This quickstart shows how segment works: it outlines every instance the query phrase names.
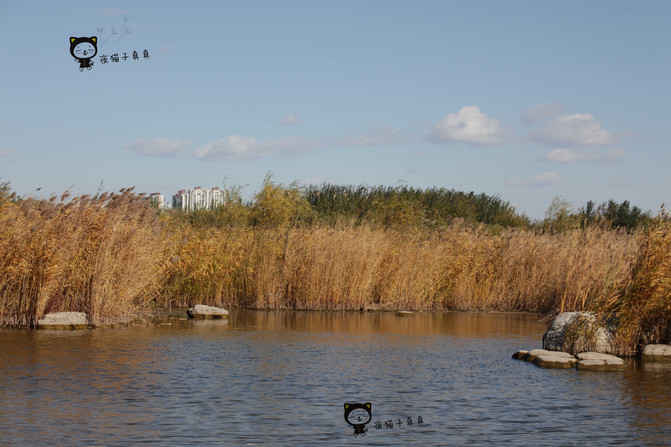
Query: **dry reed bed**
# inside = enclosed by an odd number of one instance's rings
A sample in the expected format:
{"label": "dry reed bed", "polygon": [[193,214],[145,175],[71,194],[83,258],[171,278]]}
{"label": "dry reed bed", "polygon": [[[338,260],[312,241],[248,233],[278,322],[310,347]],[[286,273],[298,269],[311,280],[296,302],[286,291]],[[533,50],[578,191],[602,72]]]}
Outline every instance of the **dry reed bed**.
{"label": "dry reed bed", "polygon": [[622,353],[634,353],[648,343],[668,343],[671,339],[671,222],[663,210],[660,215],[639,237],[640,249],[636,258],[632,264],[631,274],[600,301],[594,307],[606,315],[613,316],[618,326],[616,338],[616,346]]}
{"label": "dry reed bed", "polygon": [[424,309],[493,310],[546,312],[587,309],[598,296],[626,279],[637,246],[635,238],[627,234],[595,227],[563,234],[546,235],[520,230],[511,230],[495,236],[463,224],[457,224],[440,231],[398,230],[356,226],[274,229],[235,228],[231,229],[181,230],[191,234],[183,237],[168,275],[166,292],[176,298],[175,304],[188,305],[194,302],[261,308],[320,309],[357,309],[371,307],[385,309]]}
{"label": "dry reed bed", "polygon": [[[85,196],[64,201],[0,200],[0,323],[31,325],[48,311],[83,311],[89,313],[93,324],[128,320],[154,307],[181,306],[197,303],[258,308],[321,309],[435,309],[529,311],[552,313],[562,310],[590,309],[605,302],[628,281],[639,243],[635,236],[598,227],[552,235],[517,229],[491,235],[484,226],[474,228],[461,221],[443,229],[401,228],[346,224],[292,228],[286,225],[260,226],[203,227],[176,222],[169,214],[159,219],[148,203],[128,191],[92,199]],[[668,264],[659,275],[668,282]]]}
{"label": "dry reed bed", "polygon": [[0,199],[0,308],[0,323],[7,325],[32,325],[48,311],[87,311],[93,324],[129,319],[150,304],[160,286],[160,272],[164,263],[163,232],[154,211],[128,190],[116,195],[106,194],[96,200],[83,195],[65,203],[53,197],[49,201],[23,200],[16,202]]}

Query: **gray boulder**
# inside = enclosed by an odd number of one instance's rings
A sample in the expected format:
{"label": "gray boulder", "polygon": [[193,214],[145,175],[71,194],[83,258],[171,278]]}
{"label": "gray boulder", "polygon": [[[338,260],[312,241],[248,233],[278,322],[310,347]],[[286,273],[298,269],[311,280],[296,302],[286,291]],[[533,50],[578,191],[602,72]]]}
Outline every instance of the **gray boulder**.
{"label": "gray boulder", "polygon": [[658,360],[671,361],[671,345],[659,344],[650,344],[646,345],[642,353],[642,360]]}
{"label": "gray boulder", "polygon": [[37,328],[42,329],[56,329],[60,330],[77,329],[83,329],[88,327],[88,321],[87,314],[82,312],[55,312],[46,314],[43,319],[37,321]]}
{"label": "gray boulder", "polygon": [[229,312],[225,309],[217,307],[202,305],[197,305],[187,310],[187,314],[190,318],[207,319],[224,318],[228,317]]}
{"label": "gray boulder", "polygon": [[602,353],[610,353],[614,351],[612,343],[613,331],[597,324],[594,314],[587,312],[565,312],[558,315],[552,322],[549,328],[543,337],[543,348],[552,351],[564,351],[574,353],[588,351]]}

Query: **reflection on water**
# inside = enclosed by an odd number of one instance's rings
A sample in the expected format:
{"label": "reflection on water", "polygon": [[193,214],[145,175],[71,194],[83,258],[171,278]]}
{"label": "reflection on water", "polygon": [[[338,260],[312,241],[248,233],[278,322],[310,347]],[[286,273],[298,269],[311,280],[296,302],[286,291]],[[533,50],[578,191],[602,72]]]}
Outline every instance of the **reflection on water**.
{"label": "reflection on water", "polygon": [[[156,445],[464,445],[664,445],[671,436],[671,364],[631,362],[627,371],[605,373],[571,370],[546,370],[509,358],[516,349],[538,347],[546,325],[539,323],[537,315],[457,313],[421,313],[402,318],[389,313],[275,312],[232,310],[229,320],[184,321],[174,318],[161,325],[71,332],[16,330],[0,330],[0,443],[51,445],[123,445],[149,443]],[[349,401],[373,402],[373,418],[365,438],[355,438],[343,418],[343,403]],[[402,419],[404,425],[376,431],[373,422]],[[425,426],[405,426],[406,418],[423,417]]]}

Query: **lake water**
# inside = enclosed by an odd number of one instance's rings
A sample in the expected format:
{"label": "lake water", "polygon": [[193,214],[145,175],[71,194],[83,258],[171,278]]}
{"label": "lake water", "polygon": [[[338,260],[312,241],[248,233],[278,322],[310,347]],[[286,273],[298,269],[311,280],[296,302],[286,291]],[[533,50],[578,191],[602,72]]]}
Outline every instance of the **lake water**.
{"label": "lake water", "polygon": [[[0,445],[70,445],[119,446],[149,444],[156,446],[277,445],[289,446],[338,445],[495,445],[671,445],[671,364],[630,362],[627,371],[607,372],[544,369],[510,358],[515,350],[538,348],[547,325],[538,322],[540,316],[527,314],[421,313],[399,318],[392,313],[281,312],[233,310],[228,321],[184,321],[172,317],[163,325],[62,332],[6,329],[0,331]],[[344,419],[344,402],[372,402],[372,418],[365,436],[356,437]],[[394,428],[384,427],[391,419]]]}

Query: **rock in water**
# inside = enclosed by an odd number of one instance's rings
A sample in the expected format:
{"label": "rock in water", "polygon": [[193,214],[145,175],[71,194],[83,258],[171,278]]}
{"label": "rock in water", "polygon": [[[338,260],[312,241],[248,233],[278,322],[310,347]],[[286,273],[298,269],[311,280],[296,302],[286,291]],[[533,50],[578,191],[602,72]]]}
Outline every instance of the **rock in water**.
{"label": "rock in water", "polygon": [[552,352],[547,354],[541,354],[532,359],[533,363],[540,367],[547,368],[559,368],[564,369],[573,367],[577,361],[574,357],[569,354],[561,352]]}
{"label": "rock in water", "polygon": [[543,349],[534,349],[529,351],[525,350],[519,350],[512,355],[514,359],[524,360],[528,362],[532,362],[538,366],[549,368],[570,368],[578,361],[571,355],[565,352],[551,351]]}
{"label": "rock in water", "polygon": [[642,355],[642,360],[658,360],[671,361],[671,345],[659,344],[650,344],[645,346]]}
{"label": "rock in water", "polygon": [[613,347],[611,341],[614,332],[596,324],[596,317],[591,312],[565,312],[560,314],[554,319],[549,328],[543,337],[543,348],[552,351],[564,351],[573,352],[592,351],[600,353],[608,353],[613,352]]}
{"label": "rock in water", "polygon": [[37,321],[37,327],[41,329],[60,329],[64,330],[73,329],[85,329],[88,325],[88,321],[87,314],[82,312],[55,312],[46,314],[43,319]]}
{"label": "rock in water", "polygon": [[199,304],[187,310],[187,315],[191,318],[208,319],[223,318],[227,317],[229,312],[225,309],[211,306],[201,305]]}
{"label": "rock in water", "polygon": [[551,351],[543,349],[532,349],[525,354],[521,359],[531,362],[538,356],[543,355],[553,355],[562,357],[567,358],[574,358],[571,354],[563,352],[555,351]]}
{"label": "rock in water", "polygon": [[625,369],[625,363],[621,358],[611,355],[593,352],[585,352],[577,355],[578,359],[577,369],[582,370],[597,370],[601,371],[606,370],[620,370]]}
{"label": "rock in water", "polygon": [[514,359],[526,360],[544,368],[554,368],[567,369],[575,366],[577,369],[584,370],[605,371],[625,369],[626,365],[621,358],[607,354],[592,352],[586,352],[578,354],[576,358],[568,353],[560,351],[550,351],[542,349],[534,349],[529,351],[525,350],[519,350],[512,355]]}

